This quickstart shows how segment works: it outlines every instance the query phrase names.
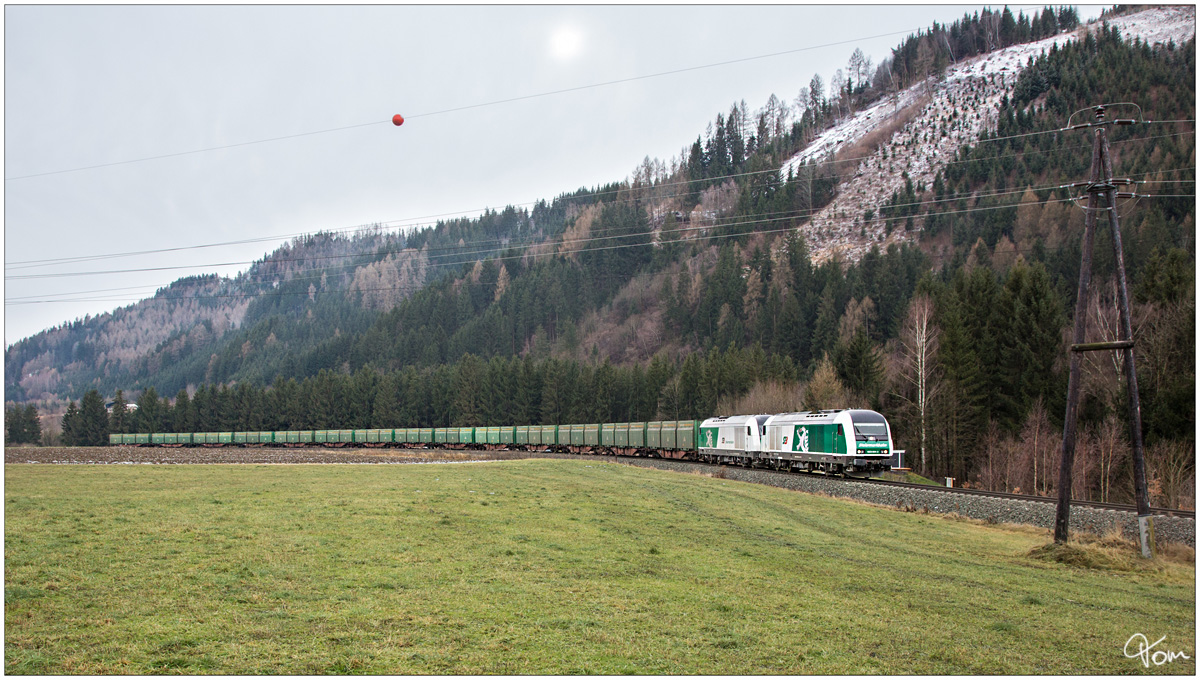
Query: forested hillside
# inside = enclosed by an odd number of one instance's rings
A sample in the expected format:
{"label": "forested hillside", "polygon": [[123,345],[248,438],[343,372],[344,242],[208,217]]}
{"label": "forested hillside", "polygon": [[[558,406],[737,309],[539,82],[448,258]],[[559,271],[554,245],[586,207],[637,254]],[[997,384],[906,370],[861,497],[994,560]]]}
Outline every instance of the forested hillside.
{"label": "forested hillside", "polygon": [[[121,364],[88,352],[89,342],[113,320],[73,323],[10,347],[5,372],[11,395],[79,397],[85,389],[140,395],[129,428],[191,430],[507,424],[700,418],[719,413],[862,406],[886,412],[914,468],[995,488],[1050,493],[1054,486],[1084,213],[1077,200],[1091,160],[1091,131],[1062,131],[1099,103],[1134,102],[1111,113],[1140,123],[1109,130],[1116,175],[1133,179],[1142,198],[1119,205],[1134,312],[1143,418],[1158,498],[1187,504],[1194,446],[1194,265],[1195,67],[1194,12],[1188,41],[1152,46],[1105,24],[1033,54],[1011,78],[988,80],[989,90],[958,90],[938,117],[918,116],[948,69],[967,66],[997,50],[1076,31],[1075,13],[1064,9],[1014,15],[1007,10],[977,14],[907,39],[876,67],[858,51],[827,87],[814,75],[793,103],[773,96],[758,112],[738,101],[671,162],[646,159],[626,181],[562,195],[551,201],[448,222],[410,234],[319,235],[293,243],[234,280],[184,282],[192,322],[171,322],[149,352],[129,350]],[[1122,389],[1112,355],[1089,355],[1076,493],[1111,500],[1129,499]],[[1089,321],[1095,339],[1112,337],[1115,315],[1110,237],[1102,227],[1097,240]],[[852,140],[823,138],[869,110],[892,101],[892,114]],[[898,187],[876,201],[853,187],[865,171],[887,174]],[[912,156],[943,138],[959,144],[922,175]],[[861,247],[830,248],[833,215]],[[150,314],[150,300],[113,315]],[[1106,18],[1136,28],[1135,19],[1116,13]]]}

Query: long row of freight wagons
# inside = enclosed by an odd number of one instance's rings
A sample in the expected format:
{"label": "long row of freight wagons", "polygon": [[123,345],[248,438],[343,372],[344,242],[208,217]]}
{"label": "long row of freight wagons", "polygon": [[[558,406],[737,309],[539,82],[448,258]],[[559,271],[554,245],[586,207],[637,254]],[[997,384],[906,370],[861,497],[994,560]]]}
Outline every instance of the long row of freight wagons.
{"label": "long row of freight wagons", "polygon": [[110,445],[301,445],[444,446],[452,448],[506,448],[583,450],[588,448],[641,449],[687,452],[696,451],[697,421],[688,420],[636,423],[471,427],[238,432],[110,434]]}

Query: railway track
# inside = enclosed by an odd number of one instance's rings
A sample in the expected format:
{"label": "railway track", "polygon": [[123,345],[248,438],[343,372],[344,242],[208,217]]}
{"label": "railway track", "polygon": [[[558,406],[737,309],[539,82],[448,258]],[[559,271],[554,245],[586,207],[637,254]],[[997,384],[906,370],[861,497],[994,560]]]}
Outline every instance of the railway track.
{"label": "railway track", "polygon": [[[844,477],[797,471],[786,471],[763,467],[727,466],[733,469],[743,469],[794,475],[805,477],[816,477],[843,482],[868,484],[926,491],[970,495],[1008,500],[1033,502],[1053,505],[1057,505],[1057,498],[981,490],[958,487],[951,487],[859,477]],[[1137,514],[1136,505],[1110,503],[1071,499],[1071,506]],[[1195,511],[1151,507],[1151,515],[1195,519]],[[670,459],[674,462],[700,466],[727,467],[723,464],[717,465],[709,463],[684,459]],[[568,456],[589,455],[593,454],[563,454]]]}
{"label": "railway track", "polygon": [[[989,491],[956,487],[949,487],[885,480],[857,478],[845,478],[844,481],[883,485],[887,486],[973,495],[1020,501],[1037,502],[1057,505],[1057,498]],[[1077,500],[1071,499],[1071,507],[1084,507],[1122,512],[1137,513],[1137,507],[1133,505]],[[1195,519],[1195,511],[1151,507],[1151,515],[1157,515]]]}

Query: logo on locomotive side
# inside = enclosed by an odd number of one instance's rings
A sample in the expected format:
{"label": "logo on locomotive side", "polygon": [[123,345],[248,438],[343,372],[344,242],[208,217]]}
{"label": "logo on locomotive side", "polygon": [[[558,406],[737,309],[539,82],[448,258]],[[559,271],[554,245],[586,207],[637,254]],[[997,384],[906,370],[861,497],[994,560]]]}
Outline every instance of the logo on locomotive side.
{"label": "logo on locomotive side", "polygon": [[797,442],[797,444],[802,452],[809,453],[809,435],[807,427],[802,427],[799,431]]}
{"label": "logo on locomotive side", "polygon": [[706,446],[709,448],[713,448],[713,434],[712,430],[708,430],[706,434],[706,442],[707,442]]}

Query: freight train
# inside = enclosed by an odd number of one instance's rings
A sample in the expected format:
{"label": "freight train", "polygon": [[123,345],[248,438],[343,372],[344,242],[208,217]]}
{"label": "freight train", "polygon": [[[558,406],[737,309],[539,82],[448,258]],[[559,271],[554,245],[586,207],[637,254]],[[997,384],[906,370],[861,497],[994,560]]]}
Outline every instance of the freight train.
{"label": "freight train", "polygon": [[839,474],[877,473],[890,469],[896,459],[890,428],[883,415],[869,410],[845,409],[768,415],[718,416],[698,423],[694,420],[595,424],[420,428],[110,434],[110,445],[159,446],[195,446],[374,447],[544,451],[570,453],[593,453],[697,460],[712,463]]}

